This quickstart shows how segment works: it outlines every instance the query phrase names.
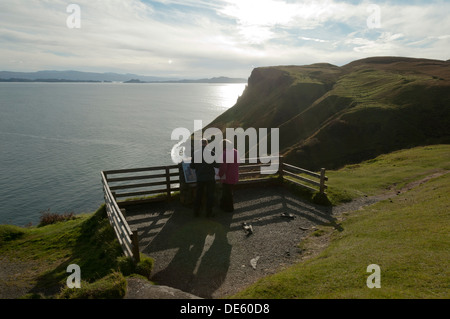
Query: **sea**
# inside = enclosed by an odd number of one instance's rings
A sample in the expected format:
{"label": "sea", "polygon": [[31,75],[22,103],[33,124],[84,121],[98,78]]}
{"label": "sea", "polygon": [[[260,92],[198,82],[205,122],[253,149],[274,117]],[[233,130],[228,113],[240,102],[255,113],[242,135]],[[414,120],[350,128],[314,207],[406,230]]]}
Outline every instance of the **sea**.
{"label": "sea", "polygon": [[80,214],[94,212],[104,202],[100,171],[170,165],[174,163],[171,153],[179,140],[171,140],[172,130],[181,127],[194,131],[194,120],[201,120],[204,127],[234,104],[245,89],[246,83],[230,84],[188,83],[34,83],[0,83],[0,224],[9,224],[21,226],[37,225],[43,212]]}

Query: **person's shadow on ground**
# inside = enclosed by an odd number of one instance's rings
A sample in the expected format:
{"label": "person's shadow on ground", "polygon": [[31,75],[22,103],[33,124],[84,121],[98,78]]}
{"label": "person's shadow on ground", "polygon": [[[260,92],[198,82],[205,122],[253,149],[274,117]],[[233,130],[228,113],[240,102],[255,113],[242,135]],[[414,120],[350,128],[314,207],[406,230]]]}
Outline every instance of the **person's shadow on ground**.
{"label": "person's shadow on ground", "polygon": [[[159,265],[162,269],[155,272],[151,278],[156,284],[160,283],[205,298],[211,298],[213,293],[219,288],[224,281],[230,264],[231,246],[228,242],[227,235],[230,228],[231,214],[212,219],[201,217],[194,218],[190,209],[176,208],[173,215],[161,231],[143,253],[153,257],[157,251],[164,250],[168,254],[175,254],[168,265]],[[156,258],[155,265],[159,262]]]}

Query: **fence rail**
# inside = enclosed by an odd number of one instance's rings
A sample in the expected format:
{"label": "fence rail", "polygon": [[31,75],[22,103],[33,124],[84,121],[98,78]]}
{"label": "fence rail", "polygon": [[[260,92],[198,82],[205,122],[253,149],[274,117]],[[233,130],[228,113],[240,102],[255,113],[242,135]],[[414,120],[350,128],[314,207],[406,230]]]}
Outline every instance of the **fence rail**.
{"label": "fence rail", "polygon": [[105,202],[105,206],[108,218],[113,229],[125,255],[132,258],[137,262],[140,260],[137,231],[132,232],[128,224],[111,191],[106,177],[104,173],[105,172],[101,172],[104,195]]}
{"label": "fence rail", "polygon": [[[281,167],[281,172],[280,174],[289,176],[289,181],[302,187],[309,189],[313,191],[318,191],[323,194],[328,187],[325,183],[329,179],[325,174],[325,168],[322,168],[320,173],[316,173],[305,169],[294,166],[289,164],[283,163]],[[317,179],[319,180],[314,180],[310,178],[305,177],[299,174],[306,175]],[[311,185],[315,186],[316,188],[312,187]]]}
{"label": "fence rail", "polygon": [[[126,206],[130,204],[134,204],[138,201],[146,201],[166,199],[171,197],[173,192],[180,190],[179,185],[180,181],[179,176],[179,165],[166,166],[139,168],[119,170],[103,171],[113,196],[116,200],[121,199],[120,206]],[[152,195],[160,195],[156,197],[144,199],[143,198]]]}
{"label": "fence rail", "polygon": [[[171,198],[174,191],[182,191],[185,187],[183,171],[181,165],[177,165],[105,171],[101,173],[107,215],[126,256],[133,258],[135,262],[139,262],[139,248],[137,231],[132,231],[126,220],[124,207],[145,202],[166,200]],[[268,158],[248,159],[246,163],[240,163],[238,185],[243,185],[271,182],[283,182],[287,180],[301,187],[324,193],[327,187],[325,183],[328,179],[325,175],[325,168],[319,173],[312,172],[283,162],[283,157],[277,158]]]}
{"label": "fence rail", "polygon": [[[247,159],[246,163],[241,163],[239,169],[239,182],[238,184],[242,185],[255,184],[260,183],[269,182],[274,180],[274,176],[278,173],[279,169],[280,161],[278,157],[271,158],[269,157],[264,157],[260,158],[253,158]],[[268,171],[271,165],[276,165],[272,171]],[[263,174],[262,170],[266,170]]]}
{"label": "fence rail", "polygon": [[[288,164],[283,162],[283,157],[275,158],[271,161],[269,156],[265,158],[252,159],[250,163],[244,163],[240,165],[239,178],[239,184],[250,184],[254,183],[272,181],[274,180],[273,176],[278,174],[278,181],[282,182],[286,180],[306,189],[316,192],[324,193],[328,186],[325,184],[328,178],[325,174],[326,171],[323,167],[319,173],[314,172]],[[276,169],[269,174],[262,174],[261,169],[269,170],[271,164],[277,164]],[[265,160],[261,163],[261,159]]]}

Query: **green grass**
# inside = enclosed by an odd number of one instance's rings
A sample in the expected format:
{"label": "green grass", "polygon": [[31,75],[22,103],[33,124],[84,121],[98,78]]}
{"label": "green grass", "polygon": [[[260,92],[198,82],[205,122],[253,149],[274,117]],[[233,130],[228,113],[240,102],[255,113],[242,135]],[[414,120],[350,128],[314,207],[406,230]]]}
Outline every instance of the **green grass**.
{"label": "green grass", "polygon": [[397,107],[391,102],[392,97],[400,87],[402,87],[425,83],[431,76],[423,74],[417,75],[407,74],[409,75],[381,70],[367,69],[360,71],[356,71],[340,78],[334,90],[335,94],[352,98],[363,107],[380,107],[384,108]]}
{"label": "green grass", "polygon": [[11,241],[15,240],[21,237],[25,234],[25,230],[22,228],[17,226],[11,225],[0,225],[0,247],[6,244]]}
{"label": "green grass", "polygon": [[[152,258],[141,254],[141,261],[135,265],[128,257],[123,256],[122,250],[107,217],[104,204],[95,213],[79,215],[68,220],[57,222],[44,226],[25,228],[8,225],[0,225],[0,256],[5,257],[9,261],[21,265],[24,269],[22,273],[14,276],[13,282],[8,281],[0,283],[11,286],[33,286],[28,294],[23,298],[53,298],[98,299],[123,298],[126,292],[126,277],[137,275],[149,279],[154,263]],[[66,280],[72,274],[67,272],[67,267],[72,264],[79,265],[81,272],[81,289],[71,289],[67,287]]]}
{"label": "green grass", "polygon": [[123,254],[121,248],[109,223],[104,207],[103,205],[98,211],[92,214],[79,215],[73,220],[56,223],[41,227],[23,228],[7,225],[0,225],[0,255],[6,257],[10,261],[25,265],[30,265],[30,269],[26,269],[24,275],[17,278],[28,282],[17,282],[13,284],[19,285],[32,284],[31,294],[55,298],[64,286],[69,275],[66,271],[68,265],[73,264],[79,265],[81,269],[81,279],[87,283],[93,283],[117,270],[117,258]]}
{"label": "green grass", "polygon": [[[332,227],[323,226],[303,243],[302,247],[327,234],[332,237],[329,246],[317,256],[274,275],[264,278],[232,298],[267,298],[271,299],[312,298],[448,298],[450,283],[450,196],[450,174],[448,173],[417,186],[409,191],[350,214],[341,223],[342,231],[333,231]],[[380,194],[390,182],[403,185],[409,181],[417,180],[439,170],[449,169],[449,145],[442,145],[395,152],[364,163],[327,174],[333,187],[348,187],[348,193],[353,197],[357,189],[369,194]],[[381,270],[381,288],[368,289],[366,282],[369,275],[365,269],[371,264],[378,264]]]}
{"label": "green grass", "polygon": [[125,277],[119,272],[111,272],[110,274],[92,283],[87,282],[85,281],[81,283],[81,289],[76,289],[64,288],[58,297],[62,299],[122,299],[126,292],[127,283]]}
{"label": "green grass", "polygon": [[408,183],[418,180],[438,171],[446,170],[450,170],[450,145],[431,145],[433,146],[419,147],[393,152],[359,164],[349,165],[339,170],[325,172],[329,179],[328,186],[329,184],[328,194],[331,202],[335,205],[358,197],[382,194],[389,188],[400,189]]}

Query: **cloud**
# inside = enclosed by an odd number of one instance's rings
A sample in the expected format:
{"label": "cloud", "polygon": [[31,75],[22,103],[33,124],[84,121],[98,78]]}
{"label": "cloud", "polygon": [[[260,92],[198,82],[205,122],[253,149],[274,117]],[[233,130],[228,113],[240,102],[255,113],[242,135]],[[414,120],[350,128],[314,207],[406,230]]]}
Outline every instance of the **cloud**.
{"label": "cloud", "polygon": [[46,69],[74,69],[87,71],[122,72],[183,77],[198,77],[223,75],[248,77],[253,67],[267,65],[292,64],[306,64],[318,62],[328,62],[339,65],[361,58],[378,55],[404,55],[448,60],[450,23],[446,16],[450,9],[450,4],[446,2],[426,2],[418,1],[401,5],[391,0],[379,5],[380,26],[372,29],[368,24],[368,20],[375,11],[370,10],[371,2],[367,1],[360,3],[330,0],[306,1],[266,0],[221,0],[217,1],[195,0],[74,0],[81,7],[81,29],[68,29],[66,22],[70,14],[66,10],[68,3],[62,0],[1,0],[0,9],[0,69],[28,71]]}
{"label": "cloud", "polygon": [[306,41],[312,41],[322,43],[326,43],[330,41],[326,40],[318,39],[305,37],[304,38],[303,36],[299,38]]}

